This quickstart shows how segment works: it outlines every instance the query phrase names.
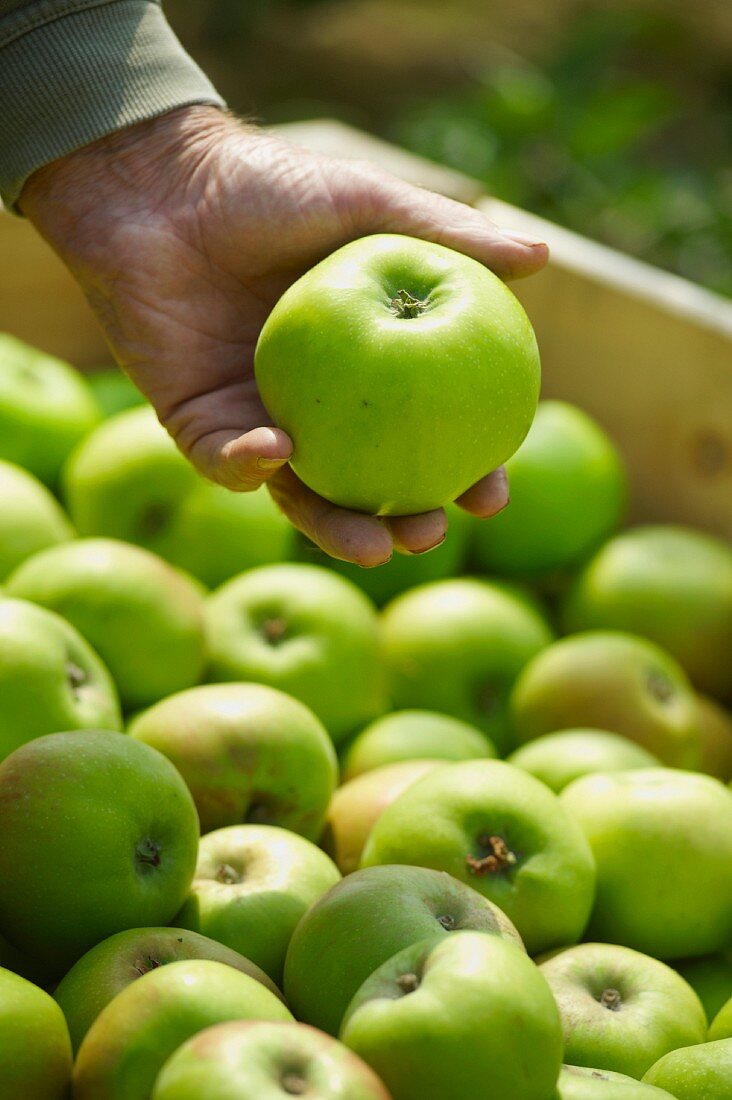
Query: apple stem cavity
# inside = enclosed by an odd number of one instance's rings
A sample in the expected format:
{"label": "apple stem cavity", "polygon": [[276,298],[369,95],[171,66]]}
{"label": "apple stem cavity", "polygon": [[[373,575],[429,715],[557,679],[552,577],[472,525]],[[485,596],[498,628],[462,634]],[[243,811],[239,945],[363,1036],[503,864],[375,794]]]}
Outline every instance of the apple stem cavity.
{"label": "apple stem cavity", "polygon": [[87,676],[83,669],[73,661],[69,660],[66,665],[66,672],[68,681],[74,695],[78,694],[79,690],[87,681]]}
{"label": "apple stem cavity", "polygon": [[303,1095],[307,1090],[307,1083],[304,1077],[300,1074],[296,1072],[289,1072],[284,1074],[281,1080],[282,1088],[287,1094],[294,1095]]}
{"label": "apple stem cavity", "polygon": [[420,980],[417,974],[411,972],[400,975],[396,978],[396,984],[404,996],[414,992],[419,988]]}
{"label": "apple stem cavity", "polygon": [[674,696],[674,685],[665,673],[657,669],[651,669],[647,675],[647,687],[652,696],[658,701],[664,704],[669,702]]}
{"label": "apple stem cavity", "polygon": [[161,967],[163,964],[157,960],[150,957],[147,958],[136,964],[135,964],[134,968],[140,976],[142,976],[150,971]]}
{"label": "apple stem cavity", "polygon": [[502,837],[495,835],[481,835],[478,839],[478,846],[487,853],[479,858],[469,854],[466,858],[467,866],[472,873],[480,877],[505,871],[517,864],[517,858],[515,854],[508,846]]}
{"label": "apple stem cavity", "polygon": [[138,844],[135,850],[135,858],[138,865],[142,868],[152,867],[156,869],[160,867],[162,863],[161,849],[155,842],[149,839],[145,839]]}
{"label": "apple stem cavity", "polygon": [[239,884],[244,877],[230,865],[223,862],[217,869],[214,879],[223,884]]}
{"label": "apple stem cavity", "polygon": [[265,620],[261,625],[261,633],[265,641],[272,646],[276,646],[286,639],[288,627],[286,620],[282,617],[273,617]]}
{"label": "apple stem cavity", "polygon": [[602,993],[598,999],[601,1005],[611,1011],[618,1011],[622,1005],[622,999],[619,991],[613,988],[607,988]]}
{"label": "apple stem cavity", "polygon": [[405,289],[401,289],[390,301],[390,307],[395,316],[401,319],[412,319],[420,316],[427,310],[427,301],[419,299],[413,296]]}

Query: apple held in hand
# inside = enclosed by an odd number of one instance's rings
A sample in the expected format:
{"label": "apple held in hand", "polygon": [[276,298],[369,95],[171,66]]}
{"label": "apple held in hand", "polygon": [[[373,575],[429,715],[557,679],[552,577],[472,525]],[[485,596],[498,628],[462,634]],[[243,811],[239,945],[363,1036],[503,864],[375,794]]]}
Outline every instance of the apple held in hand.
{"label": "apple held in hand", "polygon": [[176,918],[177,923],[195,930],[236,950],[260,966],[276,982],[280,983],[286,951],[296,925],[307,909],[340,880],[340,873],[330,858],[308,840],[284,829],[263,825],[239,825],[218,830],[204,836],[200,842],[197,868],[189,897]]}
{"label": "apple held in hand", "polygon": [[395,1100],[424,1100],[429,1097],[451,1100],[494,1096],[503,1100],[549,1100],[562,1062],[562,1031],[558,1012],[548,985],[534,963],[516,944],[480,932],[462,931],[448,937],[414,943],[381,965],[361,986],[347,1009],[340,1033],[342,1041],[363,1058],[385,1082]]}
{"label": "apple held in hand", "polygon": [[93,947],[71,968],[54,991],[54,999],[60,1005],[66,1018],[74,1050],[78,1050],[82,1040],[98,1015],[115,996],[144,974],[175,961],[198,959],[207,959],[228,965],[256,979],[278,996],[278,990],[265,973],[250,960],[222,944],[188,929],[168,927],[150,927],[126,930],[112,936]]}
{"label": "apple held in hand", "polygon": [[119,930],[170,922],[185,898],[195,869],[199,825],[194,803],[180,775],[162,754],[120,733],[84,731],[53,734],[33,741],[17,750],[0,767],[0,929],[11,941],[47,967],[52,977],[63,973],[91,947]]}
{"label": "apple held in hand", "polygon": [[182,1043],[204,1029],[231,1020],[292,1021],[292,1016],[280,999],[253,978],[220,962],[199,959],[177,962],[152,970],[120,992],[98,1016],[82,1042],[73,1070],[73,1100],[149,1100],[158,1074],[169,1057]]}
{"label": "apple held in hand", "polygon": [[556,953],[541,964],[540,968],[552,991],[561,1014],[565,1038],[565,1058],[571,1064],[613,1070],[639,1079],[660,1056],[678,1047],[703,1042],[706,1034],[706,1018],[700,1001],[689,985],[671,968],[660,961],[627,948],[605,943],[584,943]]}
{"label": "apple held in hand", "polygon": [[290,942],[285,967],[285,995],[297,1018],[336,1035],[345,1010],[361,984],[376,968],[400,950],[420,940],[449,935],[460,929],[483,931],[521,943],[519,934],[503,912],[483,897],[449,875],[426,868],[401,866],[383,866],[362,870],[348,876],[321,898],[301,919]]}
{"label": "apple held in hand", "polygon": [[254,358],[257,382],[266,410],[294,441],[293,470],[316,492],[340,506],[380,515],[414,514],[432,510],[453,500],[512,455],[526,435],[537,407],[540,377],[539,357],[533,330],[519,302],[497,277],[475,260],[436,244],[397,235],[379,234],[351,242],[317,265],[286,291],[262,328]]}
{"label": "apple held in hand", "polygon": [[391,1100],[384,1086],[369,1067],[342,1043],[304,1024],[237,1021],[217,1025],[200,1033],[182,1045],[165,1064],[157,1079],[151,1100],[281,1100],[289,1096],[311,1096],[320,1100]]}
{"label": "apple held in hand", "polygon": [[67,1100],[71,1076],[72,1056],[68,1030],[61,1010],[46,992],[14,973],[0,968],[0,1094],[8,1100]]}

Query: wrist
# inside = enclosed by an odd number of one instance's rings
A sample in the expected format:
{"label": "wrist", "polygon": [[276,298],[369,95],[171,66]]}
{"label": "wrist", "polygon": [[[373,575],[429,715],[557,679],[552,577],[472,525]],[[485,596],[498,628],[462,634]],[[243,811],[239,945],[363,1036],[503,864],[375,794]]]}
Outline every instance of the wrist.
{"label": "wrist", "polygon": [[154,210],[174,217],[176,206],[182,211],[194,198],[195,183],[211,153],[227,132],[242,126],[216,106],[193,105],[180,108],[118,131],[53,162],[34,173],[26,183],[19,201],[20,209],[65,260],[102,249],[113,226]]}

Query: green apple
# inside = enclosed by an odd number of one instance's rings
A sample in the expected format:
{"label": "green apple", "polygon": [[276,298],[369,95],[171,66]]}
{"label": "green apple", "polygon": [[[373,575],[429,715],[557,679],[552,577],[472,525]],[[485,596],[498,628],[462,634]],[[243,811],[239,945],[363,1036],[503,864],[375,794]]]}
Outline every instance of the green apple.
{"label": "green apple", "polygon": [[316,841],[319,836],[331,796],[337,781],[337,762],[333,746],[322,724],[306,706],[284,693],[261,684],[231,683],[198,686],[163,700],[131,722],[129,736],[155,748],[171,760],[185,780],[194,798],[203,833],[241,822],[278,825]]}
{"label": "green apple", "polygon": [[558,1100],[675,1100],[667,1091],[638,1081],[626,1075],[600,1069],[565,1065],[560,1074],[558,1085]]}
{"label": "green apple", "polygon": [[246,568],[287,558],[292,543],[292,528],[265,492],[235,493],[203,480],[178,450],[148,405],[120,413],[99,426],[75,451],[64,469],[65,499],[75,524],[81,535],[111,537],[141,545],[197,577],[208,586],[217,585]]}
{"label": "green apple", "polygon": [[556,793],[560,793],[570,782],[585,775],[606,771],[627,770],[657,766],[659,762],[653,755],[626,737],[596,729],[576,729],[547,734],[525,744],[510,755],[507,761],[537,777]]}
{"label": "green apple", "polygon": [[674,659],[654,644],[636,636],[619,632],[593,631],[561,639],[538,654],[525,668],[515,684],[511,699],[511,710],[515,735],[520,743],[557,730],[588,727],[607,730],[629,737],[667,764],[676,767],[696,767],[700,759],[699,737],[697,731],[695,695],[684,672]]}
{"label": "green apple", "polygon": [[263,969],[275,982],[280,983],[287,947],[297,924],[307,909],[340,880],[341,876],[333,861],[310,841],[284,829],[265,825],[240,825],[219,829],[204,836],[200,842],[197,868],[190,893],[176,919],[181,926],[195,930],[243,954]]}
{"label": "green apple", "polygon": [[297,560],[326,566],[348,578],[366,593],[380,607],[404,591],[415,586],[461,574],[466,567],[472,534],[478,523],[476,519],[455,504],[448,504],[445,509],[448,520],[448,536],[443,543],[434,548],[428,553],[416,555],[397,553],[386,563],[375,568],[365,569],[352,563],[331,558],[302,535],[296,538],[296,552]]}
{"label": "green apple", "polygon": [[84,1037],[99,1014],[128,985],[150,971],[177,961],[195,959],[208,959],[228,965],[254,978],[279,997],[279,992],[269,977],[255,964],[232,949],[214,940],[190,930],[176,927],[147,927],[119,932],[93,947],[77,961],[54,990],[54,998],[64,1012],[74,1051],[78,1049]]}
{"label": "green apple", "polygon": [[556,953],[539,966],[552,991],[561,1015],[565,1041],[565,1058],[570,1064],[612,1070],[640,1079],[655,1061],[670,1050],[705,1041],[707,1023],[704,1010],[696,994],[677,972],[658,960],[630,949],[606,943],[584,943]]}
{"label": "green apple", "polygon": [[362,592],[345,579],[321,567],[295,563],[266,566],[244,573],[223,585],[209,597],[205,606],[210,660],[209,675],[212,680],[251,680],[282,689],[309,706],[325,725],[334,741],[338,741],[385,709],[384,682],[378,639],[378,621],[374,606]]}
{"label": "green apple", "polygon": [[570,568],[581,562],[613,532],[622,517],[626,498],[626,477],[622,460],[611,440],[598,423],[579,408],[561,401],[546,401],[539,404],[536,416],[528,435],[517,452],[506,464],[511,494],[511,506],[487,524],[481,524],[476,531],[475,557],[481,569],[504,576],[535,577]]}
{"label": "green apple", "polygon": [[710,1040],[719,1040],[732,1038],[732,998],[730,998],[720,1009],[710,1024],[709,1035]]}
{"label": "green apple", "polygon": [[381,814],[366,842],[361,866],[399,864],[418,865],[448,872],[499,906],[513,922],[531,954],[576,941],[582,935],[592,907],[594,892],[594,869],[591,851],[580,829],[548,788],[530,775],[504,762],[489,760],[447,764],[411,785]]}
{"label": "green apple", "polygon": [[165,1064],[156,1081],[151,1100],[280,1100],[284,1097],[302,1095],[319,1100],[391,1100],[384,1086],[365,1063],[338,1041],[306,1025],[291,1023],[270,1023],[262,1021],[238,1021],[216,1025],[200,1033],[182,1045]]}
{"label": "green apple", "polygon": [[195,583],[156,555],[128,543],[102,538],[78,540],[46,549],[26,561],[8,578],[6,589],[8,596],[29,600],[61,615],[77,629],[102,658],[113,677],[125,709],[135,710],[197,683],[203,676],[205,661],[203,599]]}
{"label": "green apple", "polygon": [[255,370],[258,387],[268,413],[294,439],[293,469],[305,483],[328,500],[347,508],[380,515],[423,513],[453,501],[479,479],[506,461],[523,441],[536,411],[540,380],[539,356],[534,333],[523,309],[504,283],[476,260],[437,244],[394,234],[378,234],[350,242],[316,266],[287,290],[263,326],[256,348]]}
{"label": "green apple", "polygon": [[104,417],[108,418],[126,410],[146,403],[146,399],[124,372],[115,366],[111,366],[93,370],[86,376],[88,384],[94,395]]}
{"label": "green apple", "polygon": [[544,617],[521,594],[499,584],[471,578],[457,578],[413,588],[389,604],[382,614],[383,649],[394,703],[399,708],[419,707],[443,712],[466,721],[488,734],[502,753],[512,747],[507,715],[507,700],[514,682],[524,665],[552,641],[552,633]]}
{"label": "green apple", "polygon": [[700,740],[700,753],[699,770],[716,777],[726,782],[732,780],[732,714],[713,699],[697,694],[695,707],[697,732]]}
{"label": "green apple", "polygon": [[667,1090],[677,1100],[728,1100],[732,1094],[732,1037],[691,1047],[677,1049],[665,1055],[647,1071],[644,1081]]}
{"label": "green apple", "polygon": [[286,998],[297,1018],[336,1035],[349,1003],[366,978],[381,964],[411,943],[463,929],[482,931],[521,943],[518,933],[505,914],[485,898],[447,874],[420,867],[393,866],[368,868],[349,875],[322,897],[301,919],[291,940],[285,964],[284,986]]}
{"label": "green apple", "polygon": [[351,779],[366,772],[390,764],[416,759],[440,759],[456,761],[496,756],[495,749],[489,738],[474,726],[445,714],[415,709],[398,711],[381,716],[368,725],[351,741],[343,755],[342,770],[345,779]]}
{"label": "green apple", "polygon": [[0,333],[0,458],[23,467],[46,484],[55,486],[63,463],[73,448],[100,420],[101,412],[85,379],[66,363],[34,348],[7,334]]}
{"label": "green apple", "polygon": [[44,963],[51,974],[60,975],[94,945],[119,930],[169,923],[186,897],[195,869],[199,825],[193,801],[177,770],[157,751],[124,735],[96,730],[47,735],[22,746],[0,765],[0,929],[15,945]]}
{"label": "green apple", "polygon": [[56,614],[28,602],[0,597],[0,761],[26,742],[49,733],[94,727],[121,730],[122,721],[116,689],[102,662],[76,629]]}
{"label": "green apple", "polygon": [[67,1027],[62,1011],[46,992],[11,971],[0,968],[0,1089],[6,1100],[67,1100],[71,1081],[72,1051]]}
{"label": "green apple", "polygon": [[728,657],[732,644],[732,548],[720,539],[694,529],[660,525],[634,528],[611,539],[583,569],[566,598],[563,615],[568,630],[612,629],[642,634],[672,654],[698,689],[713,696],[732,700],[732,668]]}
{"label": "green apple", "polygon": [[358,869],[364,847],[374,825],[382,813],[405,790],[420,778],[444,764],[443,760],[415,759],[402,761],[368,771],[348,781],[335,791],[330,803],[321,845],[331,855],[343,875],[349,874]]}
{"label": "green apple", "polygon": [[146,973],[119,993],[100,1013],[85,1036],[78,1053],[73,1072],[73,1100],[149,1100],[157,1077],[167,1059],[185,1041],[206,1028],[231,1020],[292,1021],[291,1015],[279,998],[252,977],[217,961],[199,959],[174,962]]}
{"label": "green apple", "polygon": [[562,1028],[550,989],[535,965],[516,944],[480,932],[462,931],[448,937],[414,943],[381,965],[360,987],[350,1004],[341,1027],[340,1038],[379,1074],[396,1100],[418,1100],[439,1096],[440,1100],[465,1100],[469,1097],[494,1096],[506,1100],[548,1100],[557,1081],[562,1059]]}
{"label": "green apple", "polygon": [[66,541],[73,537],[73,530],[69,521],[58,503],[48,489],[30,473],[11,463],[0,461],[0,498],[2,505],[0,516],[0,581],[4,581],[14,568],[30,556],[43,549]]}
{"label": "green apple", "polygon": [[654,769],[597,774],[577,779],[562,792],[560,800],[584,831],[594,854],[597,872],[596,900],[588,931],[593,938],[630,947],[664,960],[700,956],[723,950],[732,942],[732,791],[710,776],[670,769]]}
{"label": "green apple", "polygon": [[715,955],[688,959],[675,962],[674,967],[696,992],[704,1006],[707,1018],[710,1023],[728,1000],[732,998],[732,949]]}

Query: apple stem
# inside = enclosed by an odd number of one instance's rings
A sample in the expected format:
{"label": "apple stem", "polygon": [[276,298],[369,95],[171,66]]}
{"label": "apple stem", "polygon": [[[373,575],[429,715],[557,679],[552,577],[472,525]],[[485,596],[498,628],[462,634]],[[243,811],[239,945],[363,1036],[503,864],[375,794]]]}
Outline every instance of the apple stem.
{"label": "apple stem", "polygon": [[242,877],[230,864],[222,863],[218,868],[215,875],[217,881],[224,884],[237,884],[242,881]]}
{"label": "apple stem", "polygon": [[69,660],[66,666],[66,671],[68,680],[74,694],[77,694],[79,689],[86,683],[87,677],[83,669],[73,661]]}
{"label": "apple stem", "polygon": [[390,301],[390,305],[392,310],[396,316],[402,319],[412,319],[421,315],[426,310],[426,302],[413,296],[406,289],[401,289]]}
{"label": "apple stem", "polygon": [[650,692],[656,699],[662,703],[668,702],[674,696],[674,687],[668,676],[663,672],[657,669],[653,669],[648,672],[647,679],[647,685]]}
{"label": "apple stem", "polygon": [[298,1073],[291,1072],[285,1074],[282,1078],[281,1082],[283,1090],[290,1095],[303,1095],[307,1089],[307,1083],[303,1076]]}
{"label": "apple stem", "polygon": [[286,637],[288,626],[287,622],[282,616],[266,619],[261,625],[261,631],[264,638],[270,645],[274,646],[281,642]]}
{"label": "apple stem", "polygon": [[482,876],[503,871],[517,863],[517,858],[514,852],[510,850],[502,837],[493,835],[489,836],[483,835],[478,838],[479,847],[488,851],[485,856],[477,858],[471,855],[466,856],[467,866],[472,873],[478,876]]}

